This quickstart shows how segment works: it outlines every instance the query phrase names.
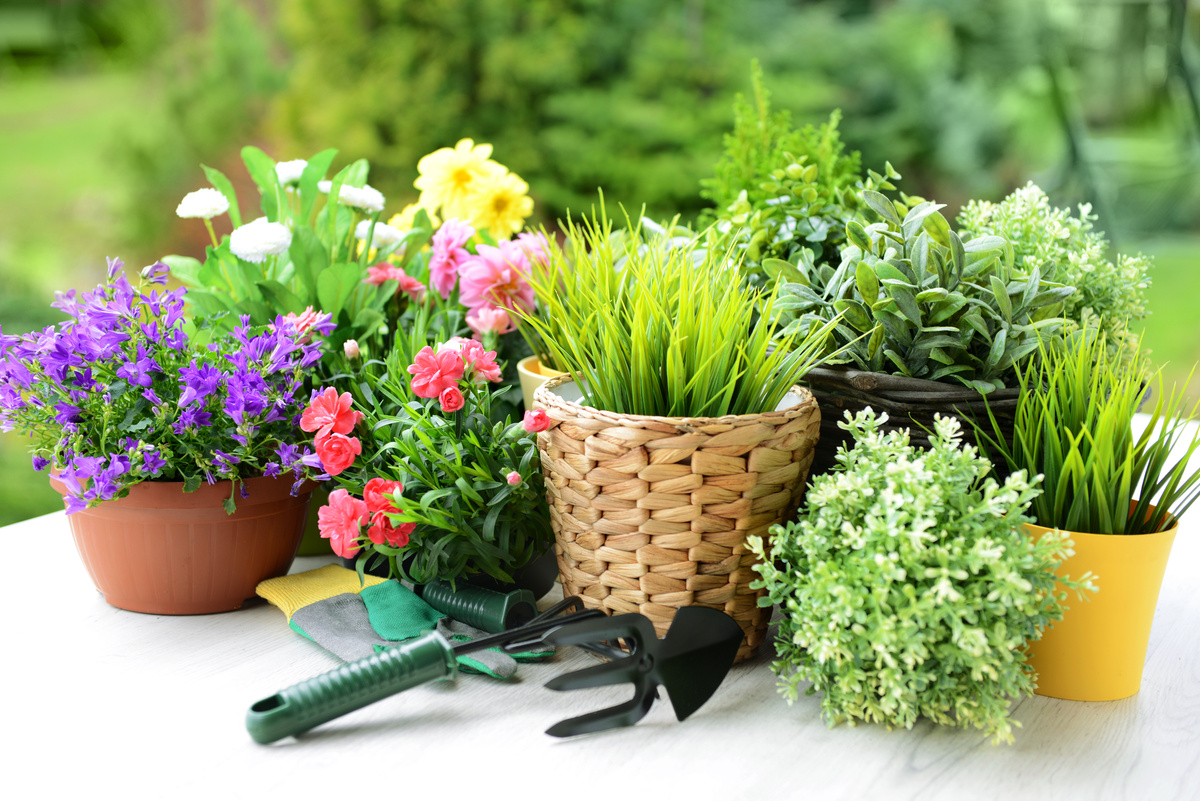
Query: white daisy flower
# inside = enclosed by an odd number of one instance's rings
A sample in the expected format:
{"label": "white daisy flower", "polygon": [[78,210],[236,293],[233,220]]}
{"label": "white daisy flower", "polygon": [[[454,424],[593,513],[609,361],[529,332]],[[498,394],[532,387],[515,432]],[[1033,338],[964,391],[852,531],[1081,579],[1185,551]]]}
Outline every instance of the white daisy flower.
{"label": "white daisy flower", "polygon": [[377,190],[367,185],[360,188],[343,185],[340,190],[339,199],[340,203],[374,213],[382,211],[386,201],[384,196]]}
{"label": "white daisy flower", "polygon": [[201,218],[210,220],[214,217],[227,212],[230,206],[228,198],[216,189],[207,187],[188,193],[177,206],[176,213],[181,218]]}
{"label": "white daisy flower", "polygon": [[320,180],[317,185],[319,191],[326,194],[330,192],[332,185],[332,181],[328,180]]}
{"label": "white daisy flower", "polygon": [[[388,224],[377,222],[374,227],[373,236],[371,246],[377,248],[388,247],[401,241],[405,237],[405,232]],[[371,230],[371,220],[363,220],[357,224],[355,232],[356,237],[361,240],[366,240]]]}
{"label": "white daisy flower", "polygon": [[269,256],[281,254],[289,248],[292,238],[292,232],[283,224],[269,221],[266,217],[261,217],[234,230],[230,236],[230,250],[238,257],[251,263],[262,263]]}
{"label": "white daisy flower", "polygon": [[279,183],[283,185],[296,184],[300,181],[303,172],[307,165],[307,161],[302,159],[297,159],[289,161],[277,163],[275,167]]}

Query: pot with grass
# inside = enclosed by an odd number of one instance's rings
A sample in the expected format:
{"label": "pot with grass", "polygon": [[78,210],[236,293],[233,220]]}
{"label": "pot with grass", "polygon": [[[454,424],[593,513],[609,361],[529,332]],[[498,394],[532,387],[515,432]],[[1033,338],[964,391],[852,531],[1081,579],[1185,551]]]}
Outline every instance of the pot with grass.
{"label": "pot with grass", "polygon": [[[550,380],[535,392],[535,421],[564,593],[581,595],[586,605],[612,613],[641,612],[664,634],[679,607],[697,605],[721,609],[737,620],[745,634],[738,659],[749,659],[763,639],[770,611],[758,605],[759,592],[749,587],[756,558],[746,547],[747,535],[762,535],[793,511],[801,498],[819,431],[820,414],[813,396],[795,383],[820,357],[830,325],[800,337],[779,337],[772,313],[773,294],[757,304],[759,292],[740,280],[738,264],[726,254],[632,227],[622,248],[615,245],[609,222],[601,216],[582,225],[568,223],[566,247],[553,249],[546,274],[533,277],[542,317],[527,317],[567,375]],[[555,331],[541,321],[548,315],[559,321]]]}
{"label": "pot with grass", "polygon": [[[1072,700],[1103,701],[1128,697],[1139,691],[1158,594],[1181,516],[1200,494],[1200,469],[1189,463],[1200,448],[1200,431],[1190,421],[1199,409],[1185,409],[1183,389],[1164,390],[1161,374],[1149,375],[1143,357],[1135,351],[1131,359],[1109,347],[1104,334],[1093,331],[1076,333],[1061,349],[1042,347],[1039,360],[1018,373],[1021,390],[1012,438],[1006,440],[995,421],[978,433],[982,442],[1012,469],[1043,475],[1043,492],[1031,509],[1037,524],[1027,528],[1035,539],[1053,530],[1065,531],[1074,543],[1074,553],[1061,567],[1073,576],[1091,573],[1099,590],[1090,602],[1076,604],[1029,650],[1030,663],[1039,673],[1037,694]],[[1139,435],[1133,428],[1134,415],[1144,403],[1149,410],[1145,427]]]}

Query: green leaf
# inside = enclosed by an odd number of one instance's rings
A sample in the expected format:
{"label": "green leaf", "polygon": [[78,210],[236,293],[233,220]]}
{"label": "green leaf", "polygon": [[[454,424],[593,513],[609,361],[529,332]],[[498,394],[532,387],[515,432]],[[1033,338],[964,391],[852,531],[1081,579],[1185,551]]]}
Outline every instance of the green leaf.
{"label": "green leaf", "polygon": [[763,270],[774,280],[784,280],[785,282],[798,283],[802,284],[806,283],[805,278],[798,268],[790,262],[775,258],[768,258],[763,260],[762,265]]}
{"label": "green leaf", "polygon": [[281,193],[274,161],[261,150],[252,146],[244,146],[241,152],[242,158],[251,177],[259,187],[262,197],[262,211],[267,218],[274,221],[279,219],[279,204]]}
{"label": "green leaf", "polygon": [[847,238],[852,244],[857,246],[865,253],[871,252],[871,243],[870,239],[862,225],[854,220],[847,221],[846,230]]}
{"label": "green leaf", "polygon": [[334,149],[325,149],[307,160],[307,165],[302,173],[299,185],[301,200],[301,207],[298,220],[308,223],[319,192],[317,186],[327,173],[338,151]]}
{"label": "green leaf", "polygon": [[915,294],[907,287],[896,285],[892,285],[887,288],[889,294],[893,299],[903,315],[915,325],[920,327],[922,322],[921,313],[916,301]]}
{"label": "green leaf", "polygon": [[951,243],[950,239],[951,231],[948,223],[945,217],[941,213],[934,212],[925,217],[922,227],[932,240],[943,247],[947,248],[951,247]]}
{"label": "green leaf", "polygon": [[274,306],[274,310],[281,314],[293,313],[300,314],[305,310],[306,304],[290,290],[278,281],[271,279],[257,282],[257,286],[262,292],[266,301]]}
{"label": "green leaf", "polygon": [[863,333],[871,331],[875,324],[869,309],[862,303],[854,300],[841,300],[834,303],[835,310],[842,314],[845,320],[858,331]]}
{"label": "green leaf", "polygon": [[894,205],[887,197],[877,191],[869,190],[863,190],[861,196],[866,205],[874,211],[886,222],[896,228],[900,228],[902,224]]}
{"label": "green leaf", "polygon": [[161,260],[170,267],[172,276],[191,286],[197,286],[198,278],[202,265],[200,261],[192,257],[176,255],[166,255]]}
{"label": "green leaf", "polygon": [[991,275],[990,282],[993,296],[1004,319],[1008,322],[1012,323],[1012,307],[1005,283],[997,275]]}
{"label": "green leaf", "polygon": [[875,271],[863,261],[858,261],[855,270],[855,280],[860,295],[867,304],[873,304],[879,299],[880,285]]}
{"label": "green leaf", "polygon": [[236,194],[229,179],[220,171],[205,165],[201,165],[203,170],[211,185],[223,194],[228,200],[230,205],[228,215],[234,228],[240,227],[242,223]]}
{"label": "green leaf", "polygon": [[317,295],[321,305],[321,311],[331,314],[336,318],[354,292],[362,282],[361,272],[357,264],[344,263],[332,265],[317,276]]}

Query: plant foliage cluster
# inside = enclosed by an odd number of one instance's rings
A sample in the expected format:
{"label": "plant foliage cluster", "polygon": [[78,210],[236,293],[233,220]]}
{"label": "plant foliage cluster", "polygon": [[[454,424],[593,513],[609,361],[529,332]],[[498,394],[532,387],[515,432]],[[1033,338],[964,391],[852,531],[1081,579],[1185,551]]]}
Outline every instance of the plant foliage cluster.
{"label": "plant foliage cluster", "polygon": [[[1025,513],[1038,491],[1019,471],[1000,484],[988,476],[991,464],[972,447],[961,444],[959,425],[955,418],[938,418],[928,452],[909,445],[907,429],[884,432],[868,409],[842,424],[854,437],[854,447],[840,449],[837,469],[814,479],[797,522],[773,529],[770,545],[751,537],[751,549],[761,557],[759,586],[768,591],[761,603],[781,605],[775,669],[789,703],[798,697],[802,682],[813,682],[805,694],[822,693],[822,708],[828,723],[870,721],[911,728],[921,715],[939,723],[980,729],[997,742],[1013,740],[1009,702],[1036,686],[1024,649],[1051,622],[1061,619],[1066,592],[1056,588],[1055,571],[1070,551],[1063,535],[1052,533],[1035,542],[1021,527],[1031,519]],[[1066,588],[1085,585],[1061,578]]]}

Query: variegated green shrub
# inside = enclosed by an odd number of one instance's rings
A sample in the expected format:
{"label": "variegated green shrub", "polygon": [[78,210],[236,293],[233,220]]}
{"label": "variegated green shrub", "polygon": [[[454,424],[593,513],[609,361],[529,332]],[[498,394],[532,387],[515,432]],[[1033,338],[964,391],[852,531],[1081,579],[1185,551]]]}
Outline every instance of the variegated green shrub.
{"label": "variegated green shrub", "polygon": [[768,591],[761,603],[781,605],[774,668],[789,704],[797,700],[804,682],[813,682],[806,694],[822,693],[822,712],[829,723],[866,721],[911,728],[922,715],[938,723],[983,730],[994,742],[1013,741],[1008,703],[1036,686],[1024,649],[1050,622],[1061,619],[1065,590],[1056,589],[1054,572],[1068,553],[1069,540],[1055,531],[1036,541],[1022,531],[1030,502],[1039,492],[1019,470],[1000,484],[988,476],[990,465],[973,446],[961,445],[959,423],[953,417],[938,417],[929,452],[911,446],[907,429],[881,431],[886,416],[876,419],[868,409],[842,425],[857,440],[853,448],[839,450],[837,469],[814,479],[798,521],[773,529],[770,544],[750,537],[750,548],[764,560],[754,568],[763,577],[754,584]]}

